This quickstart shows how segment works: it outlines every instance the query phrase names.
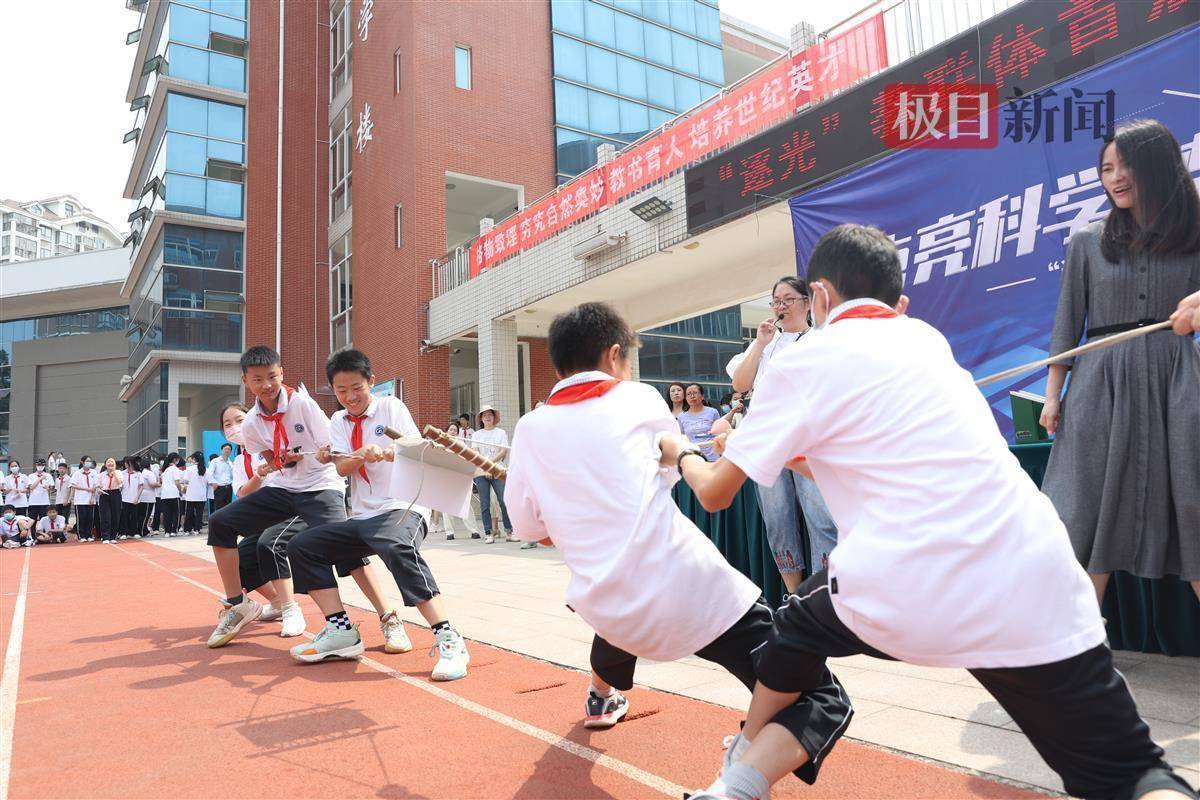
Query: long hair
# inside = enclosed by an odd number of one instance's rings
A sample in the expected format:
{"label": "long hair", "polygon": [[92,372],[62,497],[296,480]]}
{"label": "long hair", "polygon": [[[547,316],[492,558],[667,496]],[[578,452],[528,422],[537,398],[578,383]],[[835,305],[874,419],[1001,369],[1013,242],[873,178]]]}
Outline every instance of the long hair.
{"label": "long hair", "polygon": [[237,409],[241,411],[245,414],[248,413],[248,409],[240,402],[231,402],[224,405],[221,409],[218,418],[218,423],[223,429],[224,421],[224,417],[227,411],[231,409]]}
{"label": "long hair", "polygon": [[163,470],[176,465],[180,462],[181,458],[178,453],[172,452],[167,455],[163,463]]}
{"label": "long hair", "polygon": [[1109,144],[1114,144],[1121,159],[1131,173],[1142,224],[1138,224],[1131,209],[1117,209],[1106,189],[1111,210],[1105,222],[1101,242],[1102,254],[1114,264],[1132,252],[1162,255],[1190,254],[1200,250],[1200,199],[1195,184],[1182,159],[1179,143],[1167,127],[1155,120],[1134,120],[1118,126],[1114,134],[1102,144],[1098,160],[1101,171],[1104,154]]}
{"label": "long hair", "polygon": [[[675,410],[674,404],[670,396],[670,391],[673,387],[678,386],[686,393],[686,386],[677,380],[669,384],[664,394],[669,408],[673,413]],[[685,398],[680,401],[680,411],[687,411],[688,405]]]}
{"label": "long hair", "polygon": [[198,474],[202,476],[205,475],[206,463],[203,452],[201,451],[196,451],[189,455],[196,463],[195,464]]}

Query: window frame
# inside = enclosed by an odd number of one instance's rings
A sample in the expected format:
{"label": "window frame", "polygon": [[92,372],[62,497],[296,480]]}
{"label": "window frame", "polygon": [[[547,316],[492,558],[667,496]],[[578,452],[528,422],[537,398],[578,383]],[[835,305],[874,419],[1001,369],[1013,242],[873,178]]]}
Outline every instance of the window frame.
{"label": "window frame", "polygon": [[[468,45],[457,43],[454,46],[454,83],[456,88],[466,91],[472,90],[473,86],[473,55],[472,48]],[[459,59],[458,57],[460,52],[466,53],[466,66],[465,87],[460,82]]]}

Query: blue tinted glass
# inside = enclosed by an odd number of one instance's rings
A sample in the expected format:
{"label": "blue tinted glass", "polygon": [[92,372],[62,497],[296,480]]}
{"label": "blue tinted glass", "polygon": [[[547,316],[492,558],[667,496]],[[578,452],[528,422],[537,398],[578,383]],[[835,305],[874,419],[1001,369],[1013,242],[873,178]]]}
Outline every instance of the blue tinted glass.
{"label": "blue tinted glass", "polygon": [[558,35],[553,35],[554,74],[559,77],[563,77],[583,83],[587,82],[585,55],[585,46],[580,42]]}
{"label": "blue tinted glass", "polygon": [[466,89],[471,89],[471,56],[469,48],[463,47],[455,47],[455,84],[457,88]]}
{"label": "blue tinted glass", "polygon": [[213,101],[209,103],[208,133],[212,136],[235,141],[244,141],[244,111],[242,107]]}
{"label": "blue tinted glass", "polygon": [[697,4],[695,8],[696,22],[696,32],[699,37],[717,44],[721,43],[719,12],[718,10],[703,4]]}
{"label": "blue tinted glass", "polygon": [[722,53],[720,49],[706,45],[698,45],[699,65],[698,73],[704,79],[719,85],[724,85],[724,77]]}
{"label": "blue tinted glass", "polygon": [[230,218],[242,218],[242,184],[216,180],[209,180],[207,188],[207,205],[208,213],[212,215]]}
{"label": "blue tinted glass", "polygon": [[244,164],[244,149],[242,145],[214,140],[209,140],[208,145],[208,157],[218,159],[235,163]]}
{"label": "blue tinted glass", "polygon": [[675,33],[672,37],[673,63],[676,69],[693,74],[698,74],[699,70],[697,43],[694,39]]}
{"label": "blue tinted glass", "polygon": [[245,91],[245,61],[240,58],[219,53],[210,53],[210,81],[211,85],[238,91]]}
{"label": "blue tinted glass", "polygon": [[615,97],[597,92],[589,92],[588,102],[589,112],[589,129],[594,132],[609,136],[614,136],[620,132],[619,109],[619,102]]}
{"label": "blue tinted glass", "polygon": [[560,124],[578,128],[588,129],[588,122],[587,91],[579,87],[555,80],[555,99],[556,121]]}
{"label": "blue tinted glass", "polygon": [[585,5],[586,38],[592,41],[600,43],[611,47],[615,45],[614,18],[614,13],[612,9],[590,2]]}
{"label": "blue tinted glass", "polygon": [[645,56],[648,60],[661,64],[670,66],[672,64],[671,35],[666,29],[650,24],[644,24],[645,44]]}
{"label": "blue tinted glass", "polygon": [[722,87],[708,84],[700,82],[701,101],[707,100],[720,92]]}
{"label": "blue tinted glass", "polygon": [[642,4],[644,16],[657,20],[666,24],[670,24],[669,0],[643,0]]}
{"label": "blue tinted glass", "polygon": [[246,39],[246,23],[242,21],[227,18],[220,16],[210,15],[210,26],[212,31],[237,38]]}
{"label": "blue tinted glass", "polygon": [[656,67],[647,66],[647,99],[653,104],[666,108],[675,108],[673,73]]}
{"label": "blue tinted glass", "polygon": [[623,95],[645,101],[647,97],[646,74],[646,64],[620,55],[617,59],[618,79],[618,92]]}
{"label": "blue tinted glass", "polygon": [[183,42],[207,48],[209,39],[209,23],[210,15],[203,11],[183,6],[171,5],[169,23],[169,40]]}
{"label": "blue tinted glass", "polygon": [[208,133],[208,105],[206,101],[192,97],[170,92],[168,96],[167,123],[169,129],[204,134]]}
{"label": "blue tinted glass", "polygon": [[211,7],[213,11],[230,16],[236,17],[243,20],[247,19],[246,10],[246,4],[245,0],[211,0]]}
{"label": "blue tinted glass", "polygon": [[650,109],[649,112],[651,129],[657,128],[674,118],[675,115],[654,109]]}
{"label": "blue tinted glass", "polygon": [[179,44],[170,44],[167,53],[169,65],[169,72],[170,76],[205,84],[208,84],[208,52]]}
{"label": "blue tinted glass", "polygon": [[671,23],[673,28],[694,34],[696,30],[695,5],[691,2],[675,2],[670,4],[669,9]]}
{"label": "blue tinted glass", "polygon": [[649,120],[648,109],[643,105],[627,101],[620,101],[620,138],[631,142],[639,138],[649,130]]}
{"label": "blue tinted glass", "polygon": [[205,179],[170,173],[166,175],[166,187],[167,191],[166,204],[167,209],[199,214],[205,214]]}
{"label": "blue tinted glass", "polygon": [[169,348],[193,350],[212,350],[224,352],[239,352],[241,348],[241,333],[242,315],[211,312],[167,309],[163,313],[162,345]]}
{"label": "blue tinted glass", "polygon": [[205,173],[207,155],[206,150],[206,139],[177,133],[168,133],[166,144],[166,166],[168,170],[201,175]]}
{"label": "blue tinted glass", "polygon": [[615,13],[616,31],[616,50],[638,56],[644,56],[643,25],[642,21],[621,13]]}
{"label": "blue tinted glass", "polygon": [[641,0],[615,0],[615,7],[629,11],[635,14],[642,14],[642,4]]}
{"label": "blue tinted glass", "polygon": [[594,140],[590,138],[574,132],[559,129],[556,134],[557,140],[557,168],[558,172],[574,175],[584,171],[595,163],[596,159]]}
{"label": "blue tinted glass", "polygon": [[693,107],[701,101],[701,85],[697,80],[678,75],[674,75],[676,110],[681,112]]}
{"label": "blue tinted glass", "polygon": [[588,83],[596,87],[614,92],[618,90],[616,54],[596,47],[587,46],[587,65]]}
{"label": "blue tinted glass", "polygon": [[551,6],[552,18],[552,27],[557,30],[584,37],[585,33],[584,24],[584,5],[583,0],[552,0]]}

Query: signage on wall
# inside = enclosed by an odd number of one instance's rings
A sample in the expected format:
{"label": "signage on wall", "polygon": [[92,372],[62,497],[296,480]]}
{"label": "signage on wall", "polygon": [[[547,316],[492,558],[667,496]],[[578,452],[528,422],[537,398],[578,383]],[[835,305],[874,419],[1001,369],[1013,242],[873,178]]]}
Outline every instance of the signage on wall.
{"label": "signage on wall", "polygon": [[[1020,98],[1200,20],[1200,3],[1169,0],[1133,3],[1056,0],[1052,2],[1024,2],[893,69],[687,171],[686,185],[689,232],[694,233],[747,211],[764,201],[816,184],[890,150],[895,138],[886,112],[893,87],[899,84],[943,85],[948,88],[972,84],[994,86],[999,104]],[[1000,137],[1005,134],[1004,120],[1000,121]]]}
{"label": "signage on wall", "polygon": [[388,397],[395,396],[403,401],[403,379],[393,379],[381,383],[377,383],[371,390],[372,395],[379,397]]}

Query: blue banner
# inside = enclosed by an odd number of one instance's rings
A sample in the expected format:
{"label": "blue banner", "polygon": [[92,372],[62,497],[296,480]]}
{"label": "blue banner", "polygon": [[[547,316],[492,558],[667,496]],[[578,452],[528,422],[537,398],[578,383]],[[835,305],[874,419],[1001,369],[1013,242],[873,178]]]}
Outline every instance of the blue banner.
{"label": "blue banner", "polygon": [[[1169,127],[1181,144],[1185,163],[1194,176],[1200,176],[1200,29],[1191,27],[1000,109],[998,145],[989,149],[908,149],[791,199],[798,271],[803,276],[808,257],[820,236],[840,223],[853,222],[877,225],[897,242],[905,272],[904,292],[912,299],[908,314],[935,325],[948,339],[958,361],[978,378],[1047,356],[1067,242],[1074,231],[1106,215],[1109,207],[1097,174],[1101,141],[1095,138],[1093,120],[1098,98],[1113,97],[1115,123],[1138,118],[1154,118]],[[1046,370],[981,387],[1004,434],[1013,439],[1009,392],[1020,388],[1044,394]]]}

